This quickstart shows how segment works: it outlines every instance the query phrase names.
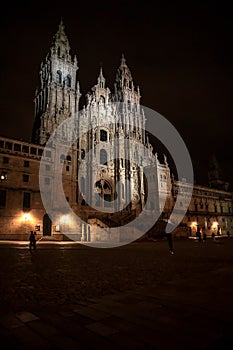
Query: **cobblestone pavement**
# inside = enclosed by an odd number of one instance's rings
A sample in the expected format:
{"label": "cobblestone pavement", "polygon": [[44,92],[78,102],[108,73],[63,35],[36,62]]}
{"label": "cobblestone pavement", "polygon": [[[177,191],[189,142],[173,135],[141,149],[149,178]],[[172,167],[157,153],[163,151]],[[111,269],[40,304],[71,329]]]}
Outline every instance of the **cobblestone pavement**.
{"label": "cobblestone pavement", "polygon": [[159,350],[173,349],[208,350],[231,349],[233,342],[233,239],[224,239],[217,241],[208,240],[205,244],[189,240],[175,240],[175,255],[169,255],[166,241],[147,243],[133,243],[119,248],[103,249],[92,248],[76,244],[54,243],[44,242],[38,243],[37,250],[30,253],[27,242],[15,243],[0,242],[0,261],[1,265],[0,276],[1,285],[0,290],[0,349],[9,349],[13,346],[18,349],[152,349]]}

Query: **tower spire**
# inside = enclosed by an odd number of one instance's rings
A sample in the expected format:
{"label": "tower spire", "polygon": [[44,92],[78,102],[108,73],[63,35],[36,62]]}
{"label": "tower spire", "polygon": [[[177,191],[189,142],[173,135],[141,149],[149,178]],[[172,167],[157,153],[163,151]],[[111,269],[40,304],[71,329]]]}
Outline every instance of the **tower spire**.
{"label": "tower spire", "polygon": [[127,67],[126,62],[126,60],[124,56],[124,53],[122,53],[121,60],[121,67]]}
{"label": "tower spire", "polygon": [[64,29],[65,29],[65,25],[64,27],[62,16],[59,24],[58,29],[56,33],[53,38],[52,46],[51,47],[51,51],[56,54],[60,58],[70,60],[70,47],[68,39]]}
{"label": "tower spire", "polygon": [[133,81],[131,73],[126,63],[126,60],[124,54],[122,53],[120,66],[117,71],[116,76],[116,82],[118,86],[118,87],[125,88],[123,87],[130,88],[131,88],[133,83]]}
{"label": "tower spire", "polygon": [[102,88],[105,88],[105,79],[103,75],[102,67],[101,65],[100,70],[99,76],[97,80],[98,81],[98,85]]}
{"label": "tower spire", "polygon": [[138,88],[137,92],[134,87],[133,79],[131,73],[131,72],[126,62],[126,59],[124,53],[122,53],[120,61],[120,65],[118,69],[117,68],[115,83],[115,91],[114,100],[120,102],[129,102],[133,104],[137,104],[137,106],[140,102],[140,93]]}

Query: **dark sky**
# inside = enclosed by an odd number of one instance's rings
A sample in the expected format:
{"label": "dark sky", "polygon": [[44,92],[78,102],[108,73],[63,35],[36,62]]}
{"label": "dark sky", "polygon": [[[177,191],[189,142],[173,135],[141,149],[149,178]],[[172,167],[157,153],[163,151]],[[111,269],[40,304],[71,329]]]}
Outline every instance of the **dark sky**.
{"label": "dark sky", "polygon": [[232,155],[233,151],[232,131],[233,98],[233,44],[233,23],[230,2],[222,1],[189,1],[183,2],[149,1],[86,1],[75,1],[31,1],[7,2],[1,18],[1,106],[0,135],[29,140],[33,122],[33,100],[35,88],[38,84],[38,75],[40,63],[48,51],[54,34],[62,16],[73,54],[77,55],[80,69],[79,76],[81,91],[84,95],[95,83],[101,63],[108,84],[111,88],[122,52],[124,52],[136,85],[140,86],[142,98],[141,104],[151,108],[160,113],[174,125],[186,143],[193,161],[196,180],[199,184],[207,182],[207,163],[210,156],[214,151],[223,169],[225,177],[230,182],[233,177]]}

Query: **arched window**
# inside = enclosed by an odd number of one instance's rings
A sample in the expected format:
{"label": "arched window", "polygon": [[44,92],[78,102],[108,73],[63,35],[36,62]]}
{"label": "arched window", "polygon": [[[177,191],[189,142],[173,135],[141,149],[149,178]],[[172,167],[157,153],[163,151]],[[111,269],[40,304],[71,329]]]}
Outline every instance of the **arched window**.
{"label": "arched window", "polygon": [[62,83],[62,72],[58,70],[56,74],[56,82],[60,84]]}
{"label": "arched window", "polygon": [[69,162],[71,162],[71,156],[69,155],[67,155],[66,160]]}
{"label": "arched window", "polygon": [[81,149],[81,159],[84,159],[85,157],[85,150],[83,149]]}
{"label": "arched window", "polygon": [[107,140],[107,131],[106,131],[102,129],[100,131],[100,141],[102,141],[106,142]]}
{"label": "arched window", "polygon": [[107,164],[107,152],[103,149],[101,149],[100,152],[100,164],[105,165]]}
{"label": "arched window", "polygon": [[67,87],[71,87],[71,76],[69,75],[67,75]]}

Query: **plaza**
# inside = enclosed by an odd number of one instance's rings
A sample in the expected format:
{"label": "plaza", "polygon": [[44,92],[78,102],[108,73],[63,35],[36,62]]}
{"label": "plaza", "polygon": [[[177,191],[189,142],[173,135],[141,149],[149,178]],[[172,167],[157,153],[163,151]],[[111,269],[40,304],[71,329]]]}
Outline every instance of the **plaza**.
{"label": "plaza", "polygon": [[1,241],[0,247],[1,271],[1,285],[0,294],[1,312],[0,316],[1,330],[1,349],[9,349],[13,346],[19,349],[159,349],[202,349],[211,350],[231,348],[233,319],[232,315],[233,269],[233,238],[225,238],[215,241],[209,238],[206,242],[184,239],[176,239],[174,243],[175,255],[169,255],[167,240],[154,242],[134,243],[117,248],[105,249],[92,248],[78,243],[39,241],[36,250],[30,253],[27,242],[13,242]]}

